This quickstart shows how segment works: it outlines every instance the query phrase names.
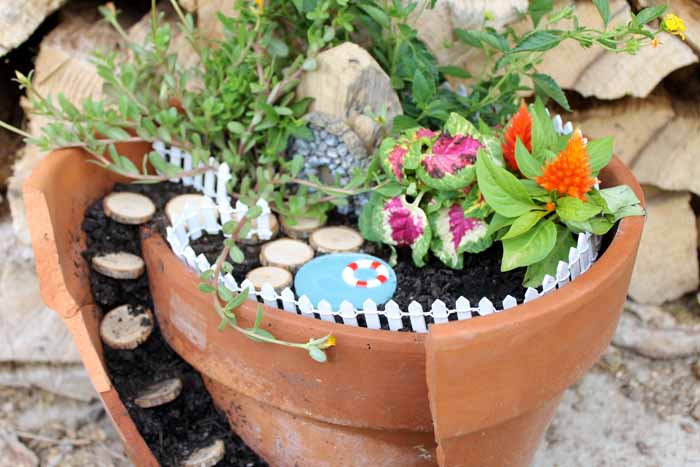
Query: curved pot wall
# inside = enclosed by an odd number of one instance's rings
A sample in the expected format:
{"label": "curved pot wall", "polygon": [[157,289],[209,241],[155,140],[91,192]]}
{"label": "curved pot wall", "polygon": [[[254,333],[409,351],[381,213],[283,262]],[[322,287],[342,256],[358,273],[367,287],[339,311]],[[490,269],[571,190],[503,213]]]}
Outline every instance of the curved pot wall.
{"label": "curved pot wall", "polygon": [[[564,289],[510,311],[466,321],[433,326],[427,335],[370,330],[314,320],[266,307],[263,325],[280,338],[299,341],[333,332],[339,344],[329,351],[329,363],[319,365],[301,352],[253,342],[231,330],[218,332],[219,319],[210,304],[211,297],[197,291],[198,276],[174,256],[160,235],[144,231],[143,245],[157,316],[165,338],[180,355],[202,373],[216,402],[228,415],[235,430],[273,465],[392,466],[434,465],[491,467],[528,465],[563,391],[590,367],[610,341],[624,301],[643,224],[642,218],[624,219],[609,249],[588,272]],[[43,161],[24,189],[44,299],[68,321],[97,390],[104,394],[112,389],[103,366],[95,312],[85,308],[91,305],[86,266],[79,253],[84,243],[80,224],[87,203],[107,193],[116,179],[85,161],[82,150],[56,152]],[[129,448],[136,446],[132,459],[137,465],[155,465],[147,448],[129,420],[113,398],[105,402]],[[630,183],[641,196],[636,180],[616,159],[600,176],[608,184]],[[238,311],[240,323],[253,325],[256,304],[249,302]],[[145,153],[145,145],[131,144],[122,148],[136,159]],[[84,324],[71,324],[76,315]]]}

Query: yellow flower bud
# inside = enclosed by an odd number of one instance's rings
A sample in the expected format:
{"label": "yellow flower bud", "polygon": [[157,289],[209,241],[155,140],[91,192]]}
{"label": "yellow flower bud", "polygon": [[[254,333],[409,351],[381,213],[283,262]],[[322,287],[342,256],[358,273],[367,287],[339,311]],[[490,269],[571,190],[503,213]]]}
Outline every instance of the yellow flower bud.
{"label": "yellow flower bud", "polygon": [[683,40],[685,40],[685,36],[684,33],[686,29],[685,23],[681,18],[674,14],[666,14],[663,21],[662,26],[663,30],[672,34],[677,35]]}

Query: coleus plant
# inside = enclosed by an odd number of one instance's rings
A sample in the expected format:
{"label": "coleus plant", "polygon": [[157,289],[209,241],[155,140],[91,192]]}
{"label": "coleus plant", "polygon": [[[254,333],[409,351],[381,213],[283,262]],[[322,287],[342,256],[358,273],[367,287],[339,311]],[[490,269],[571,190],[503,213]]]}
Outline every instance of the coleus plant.
{"label": "coleus plant", "polygon": [[569,249],[577,244],[573,235],[583,231],[603,235],[622,217],[643,214],[644,210],[634,192],[627,185],[599,190],[597,174],[612,158],[613,143],[611,137],[586,142],[579,130],[567,135],[558,132],[542,101],[538,100],[529,107],[523,103],[500,137],[483,124],[479,129],[459,115],[453,113],[440,133],[423,128],[408,130],[398,137],[385,139],[376,154],[376,164],[382,167],[387,180],[373,193],[360,218],[360,228],[367,240],[385,243],[392,247],[411,247],[414,263],[423,266],[429,251],[451,268],[462,269],[464,253],[477,253],[489,248],[494,241],[501,241],[503,246],[502,271],[526,267],[524,286],[539,286],[546,274],[554,275],[558,262],[568,258]]}
{"label": "coleus plant", "polygon": [[411,247],[414,262],[422,267],[429,250],[451,268],[462,268],[464,252],[477,253],[491,246],[492,237],[488,232],[487,217],[493,212],[476,186],[476,164],[478,153],[490,154],[498,148],[498,141],[488,132],[481,132],[461,116],[452,113],[441,133],[422,128],[407,131],[397,138],[388,138],[383,141],[376,154],[376,160],[389,180],[379,186],[363,210],[359,223],[360,228],[367,240],[385,243],[392,247]]}

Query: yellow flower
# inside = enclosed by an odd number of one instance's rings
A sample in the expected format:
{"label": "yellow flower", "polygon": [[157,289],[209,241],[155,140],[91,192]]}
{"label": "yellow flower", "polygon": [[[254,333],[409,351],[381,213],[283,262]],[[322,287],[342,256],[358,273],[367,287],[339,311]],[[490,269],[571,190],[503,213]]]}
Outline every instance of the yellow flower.
{"label": "yellow flower", "polygon": [[686,29],[684,22],[681,18],[676,15],[672,14],[666,14],[663,21],[662,26],[665,31],[678,36],[683,40],[685,40],[685,36],[684,33]]}
{"label": "yellow flower", "polygon": [[336,345],[336,337],[332,335],[328,335],[326,339],[323,343],[318,346],[321,349],[326,349],[328,348]]}
{"label": "yellow flower", "polygon": [[257,4],[258,11],[261,15],[264,11],[264,0],[255,0],[256,6]]}

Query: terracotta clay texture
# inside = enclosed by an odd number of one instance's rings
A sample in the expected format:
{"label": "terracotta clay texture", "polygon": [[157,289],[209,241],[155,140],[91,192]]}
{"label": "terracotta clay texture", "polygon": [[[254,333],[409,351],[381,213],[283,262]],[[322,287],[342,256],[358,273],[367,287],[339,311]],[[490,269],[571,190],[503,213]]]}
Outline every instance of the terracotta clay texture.
{"label": "terracotta clay texture", "polygon": [[[159,325],[170,345],[202,374],[217,405],[227,413],[233,427],[249,445],[275,466],[309,465],[358,466],[528,466],[563,392],[593,364],[610,340],[625,297],[643,224],[643,218],[623,219],[608,250],[589,271],[562,290],[512,310],[482,318],[433,326],[428,334],[398,333],[358,328],[306,318],[266,307],[263,326],[281,339],[302,341],[332,333],[338,338],[326,364],[318,364],[299,351],[253,342],[232,330],[218,331],[219,320],[211,305],[211,297],[198,291],[198,275],[175,257],[161,236],[143,231],[143,248]],[[85,162],[81,150],[56,152],[43,161],[24,189],[43,294],[47,303],[67,320],[98,391],[105,394],[112,390],[101,359],[97,311],[91,303],[86,266],[79,254],[83,245],[80,223],[87,203],[107,193],[116,178]],[[151,455],[115,395],[104,401],[127,445],[135,465],[155,465]],[[639,186],[622,163],[615,159],[600,176],[607,185],[630,184],[641,197]],[[253,325],[257,304],[249,301],[237,311],[241,325]],[[142,144],[123,148],[136,158],[146,150]]]}

